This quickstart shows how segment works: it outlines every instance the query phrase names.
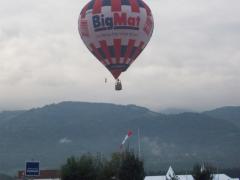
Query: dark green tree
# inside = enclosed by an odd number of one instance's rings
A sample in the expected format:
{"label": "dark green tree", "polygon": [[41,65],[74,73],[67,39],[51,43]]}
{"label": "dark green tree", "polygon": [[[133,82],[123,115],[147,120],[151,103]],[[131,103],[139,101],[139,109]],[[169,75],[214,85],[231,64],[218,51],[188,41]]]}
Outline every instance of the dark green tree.
{"label": "dark green tree", "polygon": [[111,157],[111,159],[112,160],[103,162],[103,166],[104,165],[102,170],[102,174],[101,175],[100,180],[109,180],[118,179],[120,166],[121,165],[122,157],[121,153],[113,153]]}
{"label": "dark green tree", "polygon": [[63,180],[73,180],[78,178],[78,161],[75,157],[71,157],[67,159],[67,163],[66,164],[62,166],[61,171],[61,176]]}
{"label": "dark green tree", "polygon": [[119,180],[143,180],[145,175],[144,170],[144,168],[143,161],[139,159],[139,157],[135,155],[133,151],[125,151],[122,155],[120,167],[119,172]]}
{"label": "dark green tree", "polygon": [[192,173],[194,179],[197,180],[212,180],[213,178],[214,168],[212,166],[208,165],[203,165],[201,166],[200,164],[196,164],[193,168]]}
{"label": "dark green tree", "polygon": [[94,157],[89,154],[88,155],[84,155],[79,159],[72,157],[68,159],[66,164],[62,166],[61,171],[61,176],[62,180],[97,180],[97,176],[99,169],[98,165],[99,166],[98,162],[95,157]]}

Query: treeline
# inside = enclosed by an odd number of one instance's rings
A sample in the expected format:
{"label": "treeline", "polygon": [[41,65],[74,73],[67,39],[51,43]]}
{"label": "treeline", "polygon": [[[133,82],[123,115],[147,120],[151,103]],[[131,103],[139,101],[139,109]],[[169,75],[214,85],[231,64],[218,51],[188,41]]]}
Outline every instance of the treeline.
{"label": "treeline", "polygon": [[61,179],[64,180],[144,180],[145,175],[144,170],[144,165],[142,160],[131,151],[126,151],[121,153],[113,153],[110,160],[107,159],[101,156],[101,154],[95,156],[90,154],[83,155],[79,158],[73,157],[68,158],[66,164],[62,166],[61,171]]}
{"label": "treeline", "polygon": [[[144,180],[145,175],[149,176],[166,175],[166,172],[161,170],[158,171],[145,173],[143,160],[141,159],[132,151],[128,150],[120,153],[113,153],[110,158],[106,158],[100,154],[95,155],[89,154],[82,155],[81,157],[71,157],[67,159],[66,163],[62,166],[60,170],[61,174],[61,180]],[[233,178],[237,178],[240,177],[240,168],[220,169],[205,163],[204,165],[196,164],[187,174],[192,174],[195,180],[213,180],[213,174],[225,174]],[[16,178],[14,178],[4,174],[0,174],[0,180],[12,180]],[[173,175],[169,180],[178,180],[177,175]],[[175,174],[186,174],[186,171],[179,171]]]}
{"label": "treeline", "polygon": [[[136,155],[135,155],[133,151],[125,151],[121,153],[113,153],[110,159],[106,159],[100,154],[96,155],[88,154],[82,156],[78,158],[76,157],[72,157],[68,158],[66,163],[61,168],[61,179],[64,180],[143,180],[146,175],[144,168],[144,164],[142,160]],[[225,170],[221,170],[214,167],[206,163],[203,165],[197,164],[190,170],[189,174],[191,174],[195,180],[213,180],[213,174],[221,173],[226,174],[231,177],[239,177],[240,173],[240,169],[238,168]],[[146,174],[149,176],[158,175],[167,175],[161,171],[157,172],[159,173],[154,172]],[[168,180],[176,180],[179,178],[175,174]],[[186,174],[184,173],[178,173],[179,174]]]}

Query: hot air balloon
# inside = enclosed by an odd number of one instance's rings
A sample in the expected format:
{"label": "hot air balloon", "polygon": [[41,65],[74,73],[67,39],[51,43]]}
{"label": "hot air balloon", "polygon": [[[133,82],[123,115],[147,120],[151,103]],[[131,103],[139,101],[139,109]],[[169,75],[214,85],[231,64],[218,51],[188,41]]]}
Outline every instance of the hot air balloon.
{"label": "hot air balloon", "polygon": [[85,5],[80,14],[78,22],[78,27],[79,33],[83,41],[89,50],[111,73],[116,80],[115,89],[120,91],[122,88],[121,82],[119,79],[120,74],[128,69],[129,67],[136,59],[146,46],[151,38],[154,26],[153,16],[149,7],[143,0],[92,0]]}

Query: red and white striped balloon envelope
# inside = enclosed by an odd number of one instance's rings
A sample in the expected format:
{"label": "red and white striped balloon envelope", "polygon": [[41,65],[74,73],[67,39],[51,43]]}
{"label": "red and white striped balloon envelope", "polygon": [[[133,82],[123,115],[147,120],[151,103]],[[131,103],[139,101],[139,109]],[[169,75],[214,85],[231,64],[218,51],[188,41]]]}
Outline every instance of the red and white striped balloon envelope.
{"label": "red and white striped balloon envelope", "polygon": [[91,0],[82,10],[79,17],[78,27],[81,38],[87,47],[92,53],[111,73],[116,80],[122,72],[126,71],[129,67],[136,59],[146,46],[151,38],[154,26],[153,16],[149,7],[143,0]]}

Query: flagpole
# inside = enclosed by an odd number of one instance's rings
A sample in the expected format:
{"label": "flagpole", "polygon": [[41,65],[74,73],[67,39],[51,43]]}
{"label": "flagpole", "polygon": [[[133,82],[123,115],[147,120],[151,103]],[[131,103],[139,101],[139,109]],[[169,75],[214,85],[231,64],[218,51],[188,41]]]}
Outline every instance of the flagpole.
{"label": "flagpole", "polygon": [[141,151],[140,138],[140,129],[138,127],[138,155],[139,159],[141,155]]}

